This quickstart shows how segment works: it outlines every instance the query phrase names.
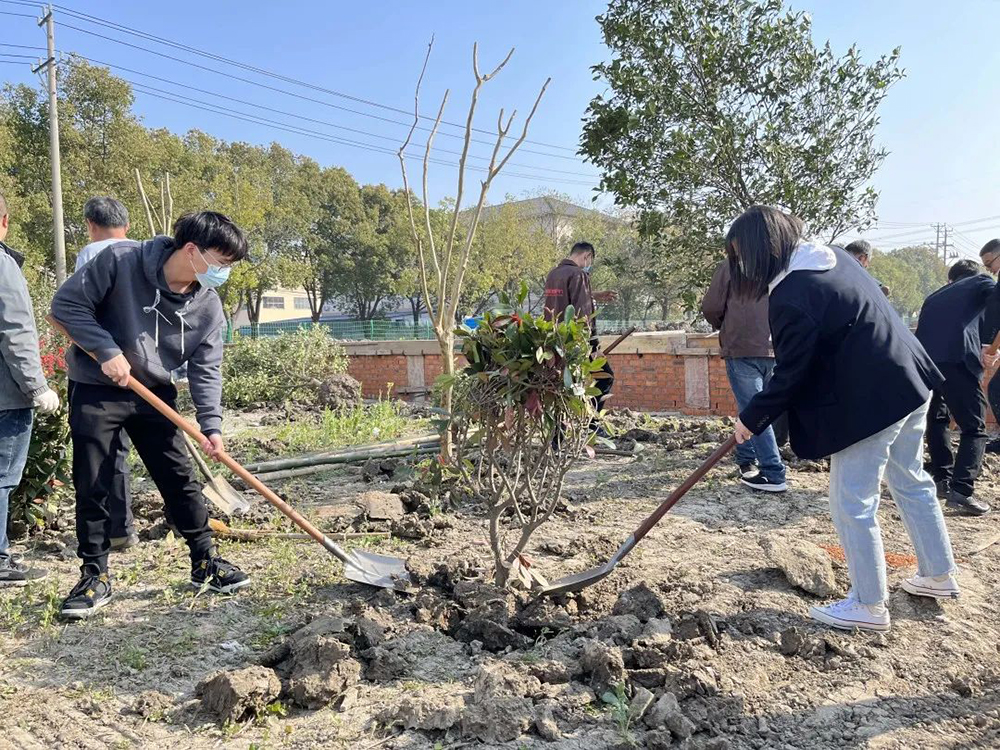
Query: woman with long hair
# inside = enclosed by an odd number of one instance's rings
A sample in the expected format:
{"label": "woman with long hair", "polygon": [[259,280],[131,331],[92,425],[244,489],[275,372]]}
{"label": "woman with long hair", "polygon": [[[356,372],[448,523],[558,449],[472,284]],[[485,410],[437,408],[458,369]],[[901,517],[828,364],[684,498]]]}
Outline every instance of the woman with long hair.
{"label": "woman with long hair", "polygon": [[877,516],[882,478],[886,480],[918,557],[918,575],[902,582],[902,588],[913,595],[955,599],[959,594],[951,546],[933,481],[923,469],[923,439],[931,390],[944,380],[922,347],[889,304],[877,283],[843,250],[804,241],[802,221],[771,207],[753,206],[736,220],[725,237],[734,293],[751,299],[769,294],[769,318],[776,363],[771,380],[741,413],[735,429],[738,443],[764,431],[781,413],[788,412],[791,445],[797,456],[811,460],[830,456],[830,511],[846,556],[852,588],[846,599],[810,609],[813,619],[843,629],[889,630],[890,623],[883,543]]}

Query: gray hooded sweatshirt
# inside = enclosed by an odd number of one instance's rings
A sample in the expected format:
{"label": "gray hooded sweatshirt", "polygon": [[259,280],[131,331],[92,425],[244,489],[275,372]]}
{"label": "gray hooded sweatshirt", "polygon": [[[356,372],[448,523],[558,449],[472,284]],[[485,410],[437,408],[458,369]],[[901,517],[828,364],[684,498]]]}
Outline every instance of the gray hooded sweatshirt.
{"label": "gray hooded sweatshirt", "polygon": [[[221,432],[221,378],[223,311],[217,292],[194,284],[194,291],[182,294],[171,291],[163,276],[163,265],[175,250],[172,238],[158,236],[142,243],[124,240],[107,248],[67,280],[57,292],[52,303],[52,314],[67,330],[80,347],[95,354],[100,364],[124,353],[137,380],[150,387],[171,385],[171,372],[187,362],[189,386],[200,427],[205,434]],[[73,346],[67,358],[70,380],[85,384],[114,385],[87,354]]]}
{"label": "gray hooded sweatshirt", "polygon": [[5,245],[0,241],[0,353],[3,365],[0,369],[0,410],[11,410],[31,407],[34,398],[49,388],[42,369],[31,301],[26,283],[14,255],[8,253]]}

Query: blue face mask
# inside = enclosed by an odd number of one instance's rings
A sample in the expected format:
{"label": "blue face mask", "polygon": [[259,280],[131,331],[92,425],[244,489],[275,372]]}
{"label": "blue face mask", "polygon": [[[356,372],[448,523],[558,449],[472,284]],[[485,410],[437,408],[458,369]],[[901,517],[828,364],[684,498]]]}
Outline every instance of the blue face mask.
{"label": "blue face mask", "polygon": [[219,266],[210,264],[203,253],[207,268],[205,272],[199,272],[195,269],[196,278],[199,284],[206,288],[215,288],[220,286],[228,280],[230,274],[231,268],[227,266]]}
{"label": "blue face mask", "polygon": [[592,265],[588,265],[583,267],[582,268],[583,271],[588,274],[591,273],[593,267]]}

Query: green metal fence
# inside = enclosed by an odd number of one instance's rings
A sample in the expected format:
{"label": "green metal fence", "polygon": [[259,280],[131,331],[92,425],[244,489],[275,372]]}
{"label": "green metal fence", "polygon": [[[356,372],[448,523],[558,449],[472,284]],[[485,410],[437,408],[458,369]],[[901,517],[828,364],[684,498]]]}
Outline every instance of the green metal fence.
{"label": "green metal fence", "polygon": [[[397,340],[431,340],[435,338],[432,326],[428,324],[415,325],[411,322],[383,320],[341,320],[337,321],[324,321],[317,324],[327,329],[332,337],[339,340],[372,340],[376,341]],[[284,333],[311,327],[313,323],[309,321],[296,320],[264,323],[257,324],[257,337],[272,337]],[[598,325],[600,334],[613,334],[622,332],[634,326],[641,330],[648,329],[650,324],[639,321],[626,321],[606,320],[598,318]],[[248,325],[235,329],[235,334],[241,336],[254,336],[253,327]],[[227,342],[232,343],[234,332],[231,328],[227,333]]]}
{"label": "green metal fence", "polygon": [[[327,329],[331,336],[339,340],[430,340],[434,338],[433,328],[428,324],[414,325],[410,323],[381,320],[325,321],[316,324]],[[261,337],[271,337],[284,333],[309,328],[314,324],[310,321],[278,321],[257,324],[256,336]],[[236,334],[242,336],[254,336],[253,326],[243,326],[236,329]],[[227,338],[230,342],[233,336],[231,331]]]}

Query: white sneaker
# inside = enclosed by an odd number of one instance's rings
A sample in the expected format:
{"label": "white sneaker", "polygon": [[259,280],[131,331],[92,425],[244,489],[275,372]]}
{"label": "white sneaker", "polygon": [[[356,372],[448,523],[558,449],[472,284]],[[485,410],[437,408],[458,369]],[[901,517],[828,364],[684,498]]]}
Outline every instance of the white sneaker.
{"label": "white sneaker", "polygon": [[901,588],[911,595],[947,599],[954,599],[960,597],[960,589],[952,573],[941,576],[933,577],[916,576],[901,581]]}
{"label": "white sneaker", "polygon": [[890,618],[888,610],[884,605],[864,605],[851,597],[823,606],[815,606],[810,608],[809,614],[813,619],[836,628],[848,630],[858,629],[884,632],[890,630]]}

